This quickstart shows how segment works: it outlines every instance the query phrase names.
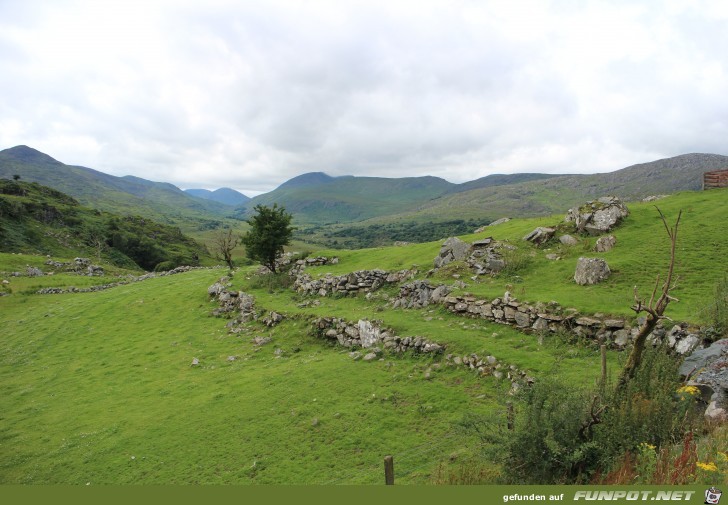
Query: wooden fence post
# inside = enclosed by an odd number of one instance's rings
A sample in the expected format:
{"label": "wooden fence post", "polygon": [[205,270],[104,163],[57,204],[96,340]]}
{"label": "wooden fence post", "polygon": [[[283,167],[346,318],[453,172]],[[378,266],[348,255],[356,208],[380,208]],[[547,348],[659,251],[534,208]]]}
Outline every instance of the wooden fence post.
{"label": "wooden fence post", "polygon": [[508,402],[506,403],[507,409],[507,429],[512,431],[514,428],[514,407],[512,402]]}
{"label": "wooden fence post", "polygon": [[601,381],[602,385],[606,384],[607,374],[607,352],[606,345],[602,344],[600,348],[601,352]]}
{"label": "wooden fence post", "polygon": [[394,485],[394,473],[393,456],[389,455],[384,457],[385,481],[385,485]]}

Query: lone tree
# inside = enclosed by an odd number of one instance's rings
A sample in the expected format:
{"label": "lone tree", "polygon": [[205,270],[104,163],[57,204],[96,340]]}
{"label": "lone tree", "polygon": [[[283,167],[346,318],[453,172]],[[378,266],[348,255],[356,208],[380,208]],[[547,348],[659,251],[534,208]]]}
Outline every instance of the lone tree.
{"label": "lone tree", "polygon": [[232,252],[236,246],[240,243],[240,238],[234,234],[231,228],[227,228],[222,230],[221,230],[214,236],[213,241],[217,258],[225,261],[228,266],[228,268],[232,270],[234,266],[232,258]]}
{"label": "lone tree", "polygon": [[[678,228],[682,212],[678,213],[674,226],[670,227],[663,213],[656,207],[671,243],[670,256],[670,261],[666,277],[660,288],[660,276],[658,275],[650,298],[647,302],[638,296],[637,287],[634,288],[634,296],[635,304],[630,308],[638,314],[645,312],[646,316],[635,338],[631,352],[623,369],[617,385],[617,389],[623,389],[634,376],[637,369],[639,367],[647,338],[655,328],[659,320],[668,318],[663,315],[670,301],[679,301],[670,295],[670,291],[676,287],[674,276],[675,256]],[[658,289],[660,293],[656,300]]]}
{"label": "lone tree", "polygon": [[286,212],[284,207],[279,207],[275,203],[272,208],[258,204],[254,209],[257,214],[247,221],[251,228],[241,239],[246,248],[246,255],[249,259],[259,262],[276,274],[276,267],[275,262],[278,255],[282,254],[284,246],[289,244],[294,229],[291,225],[292,215]]}

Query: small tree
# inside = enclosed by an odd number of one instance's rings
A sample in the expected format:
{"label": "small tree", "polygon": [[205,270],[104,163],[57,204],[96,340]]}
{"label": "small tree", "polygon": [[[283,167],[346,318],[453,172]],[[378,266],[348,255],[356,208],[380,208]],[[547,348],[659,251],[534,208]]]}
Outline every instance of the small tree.
{"label": "small tree", "polygon": [[229,269],[233,269],[234,265],[232,257],[232,252],[239,243],[241,239],[235,235],[230,227],[225,229],[221,230],[214,236],[213,241],[217,258],[225,261]]}
{"label": "small tree", "polygon": [[274,273],[276,273],[276,259],[283,251],[284,246],[289,244],[294,229],[291,225],[292,215],[286,212],[284,207],[279,207],[275,203],[272,208],[258,204],[254,209],[257,214],[247,221],[251,228],[241,239],[246,248],[246,256],[250,259],[258,262],[270,269]]}
{"label": "small tree", "polygon": [[661,288],[659,297],[656,297],[660,283],[660,276],[658,275],[650,298],[648,302],[638,296],[637,287],[634,288],[634,294],[635,304],[630,308],[638,314],[642,312],[646,313],[645,321],[640,327],[627,361],[623,369],[617,385],[618,389],[624,389],[628,381],[633,378],[638,367],[639,367],[647,338],[655,328],[659,320],[665,319],[664,313],[670,301],[679,301],[670,295],[670,291],[675,288],[674,277],[675,256],[678,228],[682,212],[680,211],[673,227],[669,226],[663,213],[656,207],[671,243],[670,254],[670,261],[666,278]]}
{"label": "small tree", "polygon": [[17,181],[21,179],[21,176],[19,174],[15,174],[12,176],[14,181]]}

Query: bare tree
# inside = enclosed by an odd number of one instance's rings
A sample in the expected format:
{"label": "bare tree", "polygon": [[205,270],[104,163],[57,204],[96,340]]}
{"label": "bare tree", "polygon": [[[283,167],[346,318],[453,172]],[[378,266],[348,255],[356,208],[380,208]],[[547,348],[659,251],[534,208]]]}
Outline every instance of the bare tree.
{"label": "bare tree", "polygon": [[[638,314],[642,313],[646,314],[645,320],[640,327],[629,356],[620,376],[617,388],[622,389],[633,378],[638,367],[639,367],[647,338],[655,328],[659,320],[668,318],[663,315],[670,301],[679,301],[670,295],[670,291],[675,288],[676,284],[673,280],[674,273],[676,245],[678,228],[682,212],[680,210],[674,226],[670,227],[663,213],[656,207],[671,242],[671,248],[670,261],[666,278],[660,289],[660,275],[658,274],[651,296],[648,302],[638,296],[637,287],[634,287],[634,296],[635,304],[630,308]],[[661,294],[656,298],[659,288]]]}
{"label": "bare tree", "polygon": [[225,261],[229,268],[232,270],[234,266],[232,258],[232,252],[239,243],[241,239],[235,235],[230,227],[225,229],[221,230],[214,236],[213,241],[215,247],[216,257]]}
{"label": "bare tree", "polygon": [[94,249],[96,253],[97,261],[99,263],[101,259],[101,255],[107,246],[106,242],[107,238],[103,235],[99,233],[95,233],[90,236],[89,241],[90,244]]}

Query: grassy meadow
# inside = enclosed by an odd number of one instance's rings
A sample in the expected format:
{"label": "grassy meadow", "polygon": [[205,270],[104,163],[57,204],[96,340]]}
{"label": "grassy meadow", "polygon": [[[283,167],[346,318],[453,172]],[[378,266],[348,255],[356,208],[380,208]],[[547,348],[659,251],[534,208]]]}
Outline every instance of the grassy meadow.
{"label": "grassy meadow", "polygon": [[[462,426],[469,413],[485,416],[504,424],[510,383],[445,364],[443,357],[386,354],[373,362],[353,361],[348,352],[311,335],[311,320],[320,316],[377,319],[401,336],[420,335],[447,346],[446,353],[491,355],[538,378],[547,376],[574,385],[593,386],[600,370],[599,353],[594,347],[567,343],[557,335],[540,339],[502,325],[458,317],[436,307],[420,310],[393,310],[388,301],[397,289],[389,286],[368,297],[329,297],[312,306],[288,288],[267,286],[249,265],[235,271],[232,285],[255,296],[257,308],[281,312],[287,318],[274,329],[248,322],[240,333],[229,333],[225,319],[209,316],[216,304],[207,297],[207,288],[228,270],[204,269],[137,282],[94,293],[34,295],[39,287],[103,284],[124,278],[129,272],[111,269],[106,277],[80,277],[69,273],[30,278],[9,276],[29,264],[46,270],[44,256],[0,254],[0,277],[10,280],[0,301],[0,385],[0,484],[382,484],[382,457],[393,454],[397,483],[436,483],[443,468],[471,467],[482,482],[495,482],[503,469],[482,458],[480,440]],[[488,235],[513,243],[520,270],[471,281],[469,272],[456,265],[439,271],[433,281],[451,283],[455,274],[468,285],[462,290],[481,296],[500,296],[507,288],[524,301],[553,300],[586,312],[629,314],[634,284],[648,296],[657,273],[665,270],[669,254],[665,230],[652,204],[630,204],[631,216],[614,233],[618,246],[608,253],[590,253],[595,238],[584,238],[581,246],[537,249],[520,241],[534,226],[557,224],[564,216],[513,221],[464,238],[469,241]],[[701,324],[702,309],[718,277],[725,273],[728,229],[725,219],[727,190],[679,194],[657,202],[671,223],[682,208],[678,248],[679,301],[667,310],[673,318]],[[399,269],[418,267],[423,278],[440,247],[439,241],[408,246],[348,251],[315,251],[340,257],[339,264],[309,269],[314,276],[372,268]],[[615,272],[605,284],[583,288],[570,280],[579,255],[603,256]],[[614,376],[625,358],[624,353],[608,352],[609,371]],[[251,340],[262,335],[273,340],[257,346]],[[559,254],[559,261],[545,259],[547,253]]]}

